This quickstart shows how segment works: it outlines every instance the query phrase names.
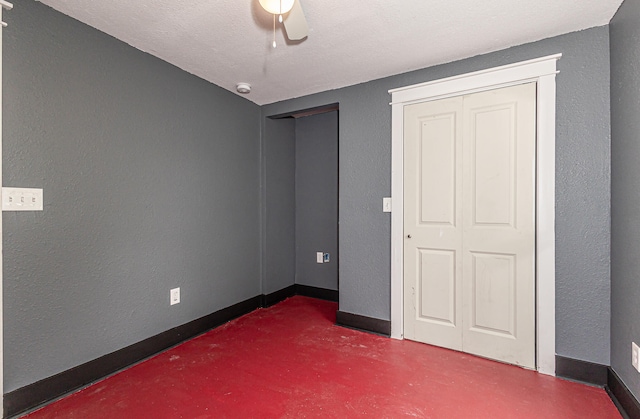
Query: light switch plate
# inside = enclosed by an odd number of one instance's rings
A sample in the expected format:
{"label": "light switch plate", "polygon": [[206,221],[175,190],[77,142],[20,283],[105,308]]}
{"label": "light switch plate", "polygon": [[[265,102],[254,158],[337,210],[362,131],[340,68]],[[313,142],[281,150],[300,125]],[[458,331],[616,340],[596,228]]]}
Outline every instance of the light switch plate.
{"label": "light switch plate", "polygon": [[383,212],[385,212],[390,213],[392,210],[392,200],[390,197],[387,197],[383,198]]}
{"label": "light switch plate", "polygon": [[316,262],[320,264],[323,263],[324,255],[324,253],[322,252],[317,252],[317,255]]}
{"label": "light switch plate", "polygon": [[37,188],[24,188],[2,187],[2,211],[43,211],[43,189]]}

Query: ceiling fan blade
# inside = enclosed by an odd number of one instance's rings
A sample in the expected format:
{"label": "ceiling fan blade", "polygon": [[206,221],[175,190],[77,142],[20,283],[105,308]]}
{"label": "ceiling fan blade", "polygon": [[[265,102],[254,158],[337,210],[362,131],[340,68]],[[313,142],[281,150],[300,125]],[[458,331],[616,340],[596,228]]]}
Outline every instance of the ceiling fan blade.
{"label": "ceiling fan blade", "polygon": [[299,0],[295,0],[293,7],[289,13],[288,13],[283,22],[288,39],[293,40],[301,40],[308,36],[308,25],[302,8]]}

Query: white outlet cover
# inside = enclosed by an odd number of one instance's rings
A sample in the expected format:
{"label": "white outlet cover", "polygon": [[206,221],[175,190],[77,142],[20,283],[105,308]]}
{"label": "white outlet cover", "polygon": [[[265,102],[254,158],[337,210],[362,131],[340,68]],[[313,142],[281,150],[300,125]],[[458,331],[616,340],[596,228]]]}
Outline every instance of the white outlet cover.
{"label": "white outlet cover", "polygon": [[175,288],[170,290],[170,305],[174,305],[180,303],[180,288]]}
{"label": "white outlet cover", "polygon": [[324,255],[324,253],[322,252],[317,252],[317,255],[316,262],[320,264],[323,263]]}
{"label": "white outlet cover", "polygon": [[639,359],[640,353],[640,349],[636,343],[632,341],[632,365],[639,373],[640,371]]}

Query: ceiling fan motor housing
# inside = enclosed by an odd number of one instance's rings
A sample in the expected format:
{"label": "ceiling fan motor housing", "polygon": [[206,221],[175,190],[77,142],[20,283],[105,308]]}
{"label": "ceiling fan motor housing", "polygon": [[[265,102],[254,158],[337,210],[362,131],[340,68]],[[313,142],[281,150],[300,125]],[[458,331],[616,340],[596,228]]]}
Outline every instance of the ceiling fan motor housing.
{"label": "ceiling fan motor housing", "polygon": [[259,0],[262,7],[268,12],[275,15],[280,15],[289,12],[292,8],[295,0]]}

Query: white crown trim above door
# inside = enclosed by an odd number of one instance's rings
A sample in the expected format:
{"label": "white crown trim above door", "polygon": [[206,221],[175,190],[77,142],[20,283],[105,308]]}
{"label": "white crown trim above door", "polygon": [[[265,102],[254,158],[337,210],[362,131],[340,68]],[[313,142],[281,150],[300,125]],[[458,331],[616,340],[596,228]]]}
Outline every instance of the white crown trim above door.
{"label": "white crown trim above door", "polygon": [[410,104],[458,96],[530,82],[537,82],[537,131],[536,210],[536,317],[537,321],[536,340],[537,370],[541,373],[555,376],[555,157],[556,87],[555,80],[557,61],[561,58],[561,54],[549,56],[467,74],[391,90],[392,102],[392,208],[391,231],[391,337],[398,339],[403,339],[403,197],[403,143],[404,107]]}

